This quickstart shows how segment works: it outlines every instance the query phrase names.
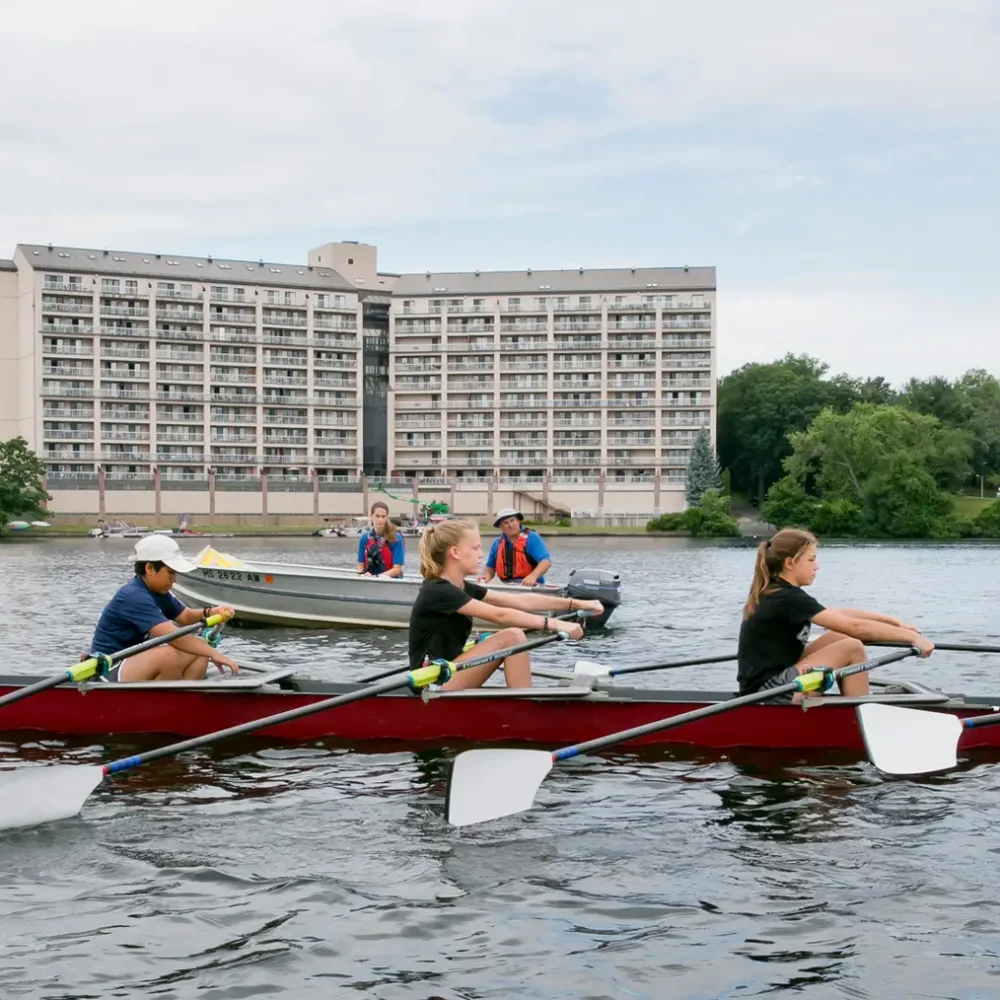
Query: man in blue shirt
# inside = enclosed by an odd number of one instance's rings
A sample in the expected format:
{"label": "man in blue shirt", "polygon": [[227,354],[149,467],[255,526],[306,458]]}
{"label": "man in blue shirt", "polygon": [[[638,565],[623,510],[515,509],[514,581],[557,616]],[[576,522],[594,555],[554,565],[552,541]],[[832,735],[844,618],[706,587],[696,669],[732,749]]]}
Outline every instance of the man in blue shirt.
{"label": "man in blue shirt", "polygon": [[495,575],[504,582],[514,582],[528,587],[544,582],[544,574],[551,566],[550,554],[538,533],[531,529],[523,529],[523,513],[512,508],[504,508],[497,512],[493,527],[499,527],[502,533],[493,543],[487,557],[483,579],[489,582]]}
{"label": "man in blue shirt", "polygon": [[[90,652],[111,654],[140,643],[150,637],[163,635],[217,614],[232,618],[233,609],[228,607],[209,607],[199,610],[187,609],[170,591],[178,572],[190,572],[197,567],[182,556],[176,542],[167,535],[151,534],[139,540],[133,554],[135,576],[117,591],[102,613],[96,628]],[[238,665],[195,634],[187,634],[172,641],[119,661],[106,678],[111,681],[199,680],[205,677],[210,661],[238,673]]]}

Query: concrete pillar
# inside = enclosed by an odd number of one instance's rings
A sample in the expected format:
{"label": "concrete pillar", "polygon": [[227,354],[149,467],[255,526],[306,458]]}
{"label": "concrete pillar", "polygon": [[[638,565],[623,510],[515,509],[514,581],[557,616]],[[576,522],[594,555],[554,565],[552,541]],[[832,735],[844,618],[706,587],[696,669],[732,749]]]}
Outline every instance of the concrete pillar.
{"label": "concrete pillar", "polygon": [[160,527],[161,509],[161,475],[158,467],[153,467],[154,493],[154,501],[155,503],[154,510],[157,526]]}
{"label": "concrete pillar", "polygon": [[487,502],[487,514],[491,516],[494,511],[494,496],[495,480],[492,474],[488,481]]}
{"label": "concrete pillar", "polygon": [[598,488],[598,514],[603,516],[603,509],[605,494],[606,474],[603,470],[599,473]]}
{"label": "concrete pillar", "polygon": [[106,514],[105,476],[103,466],[99,465],[97,468],[98,488],[98,511],[99,517],[104,518]]}
{"label": "concrete pillar", "polygon": [[450,481],[450,492],[449,511],[454,514],[456,511],[456,478],[452,477]]}
{"label": "concrete pillar", "polygon": [[210,523],[214,525],[215,521],[216,505],[216,482],[214,469],[210,468],[208,472],[209,504],[209,511]]}
{"label": "concrete pillar", "polygon": [[654,472],[654,513],[658,515],[660,513],[661,493],[661,468],[656,468]]}
{"label": "concrete pillar", "polygon": [[261,494],[262,509],[261,512],[265,517],[268,513],[268,481],[266,472],[262,467],[260,470]]}
{"label": "concrete pillar", "polygon": [[318,476],[316,468],[312,468],[310,472],[312,480],[313,498],[313,513],[317,518],[319,515],[319,497]]}
{"label": "concrete pillar", "polygon": [[361,479],[362,483],[363,503],[363,513],[367,515],[369,508],[369,480],[367,475],[362,475]]}

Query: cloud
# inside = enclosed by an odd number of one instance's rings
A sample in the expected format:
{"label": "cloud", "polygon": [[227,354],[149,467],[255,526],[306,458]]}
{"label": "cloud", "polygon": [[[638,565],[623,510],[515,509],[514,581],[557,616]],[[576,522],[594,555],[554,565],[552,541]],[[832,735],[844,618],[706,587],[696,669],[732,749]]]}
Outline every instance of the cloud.
{"label": "cloud", "polygon": [[805,353],[829,363],[831,370],[859,376],[881,375],[898,385],[912,377],[957,376],[974,366],[1000,373],[1000,297],[956,308],[955,300],[887,286],[873,275],[840,275],[840,280],[808,285],[790,284],[778,289],[722,289],[718,309],[719,375],[750,362],[775,360],[787,353]]}

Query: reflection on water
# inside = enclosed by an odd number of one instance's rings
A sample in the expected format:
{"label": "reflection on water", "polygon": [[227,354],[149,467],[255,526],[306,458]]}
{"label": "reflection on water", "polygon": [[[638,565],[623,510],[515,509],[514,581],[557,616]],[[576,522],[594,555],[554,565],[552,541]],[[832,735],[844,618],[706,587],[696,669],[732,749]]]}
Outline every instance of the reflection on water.
{"label": "reflection on water", "polygon": [[[856,997],[993,997],[1000,963],[1000,913],[991,884],[997,856],[997,759],[977,755],[948,776],[886,780],[855,760],[742,751],[722,755],[683,747],[574,760],[552,769],[530,813],[459,831],[445,825],[442,808],[452,748],[411,750],[391,743],[354,748],[327,741],[298,746],[247,738],[162,761],[101,784],[76,820],[0,838],[0,959],[4,997],[319,998],[706,998],[755,996]],[[626,598],[606,635],[538,652],[540,661],[564,667],[580,654],[620,664],[726,652],[733,648],[753,557],[752,549],[636,539],[556,540],[557,580],[572,566],[605,566],[622,572]],[[995,547],[866,546],[823,549],[816,593],[821,602],[897,609],[940,641],[997,642]],[[81,540],[0,545],[0,649],[8,666],[44,674],[72,662],[87,643],[102,603],[127,574],[127,547]],[[324,678],[356,677],[405,659],[405,633],[373,630],[323,633],[242,629],[225,639],[236,659],[263,666],[285,664]],[[0,739],[0,764],[94,763],[159,744],[158,737],[87,742],[5,732]],[[941,656],[905,666],[910,676],[952,690],[995,691],[997,658]],[[348,565],[354,559],[350,542],[232,539],[224,547],[247,556]],[[730,689],[732,664],[630,677],[637,685]]]}

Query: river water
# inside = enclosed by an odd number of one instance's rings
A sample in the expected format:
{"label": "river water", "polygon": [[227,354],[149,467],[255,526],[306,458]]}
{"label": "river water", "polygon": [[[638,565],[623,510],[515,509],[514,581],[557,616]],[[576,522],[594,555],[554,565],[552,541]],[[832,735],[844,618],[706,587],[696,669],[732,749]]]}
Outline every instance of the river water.
{"label": "river water", "polygon": [[[0,996],[67,1000],[110,997],[221,1000],[256,997],[481,1000],[488,998],[717,998],[762,996],[992,998],[1000,994],[1000,909],[996,889],[1000,765],[982,762],[928,780],[884,780],[867,764],[840,765],[765,754],[708,755],[688,750],[582,759],[551,773],[532,812],[484,826],[455,831],[442,820],[449,752],[383,752],[245,741],[159,762],[97,790],[77,820],[0,836]],[[628,662],[733,651],[754,550],[675,539],[557,539],[555,581],[575,566],[608,567],[622,573],[625,600],[607,633],[582,642],[587,657]],[[912,620],[937,641],[1000,643],[1000,548],[987,546],[867,545],[823,548],[814,593],[823,603],[878,608]],[[0,545],[0,651],[7,668],[52,673],[85,650],[101,606],[128,574],[128,542],[39,540]],[[319,632],[231,630],[225,649],[246,664],[292,663],[317,677],[355,677],[404,654],[405,632]],[[913,677],[956,691],[995,693],[1000,657],[940,655],[904,666]],[[216,546],[249,557],[348,565],[354,558],[349,540],[226,539]],[[21,756],[93,762],[155,744],[114,740],[92,745],[45,739],[22,747],[0,736],[0,761],[9,766]],[[732,664],[645,676],[645,684],[716,688],[732,686]],[[581,648],[540,649],[538,661],[567,667]]]}

